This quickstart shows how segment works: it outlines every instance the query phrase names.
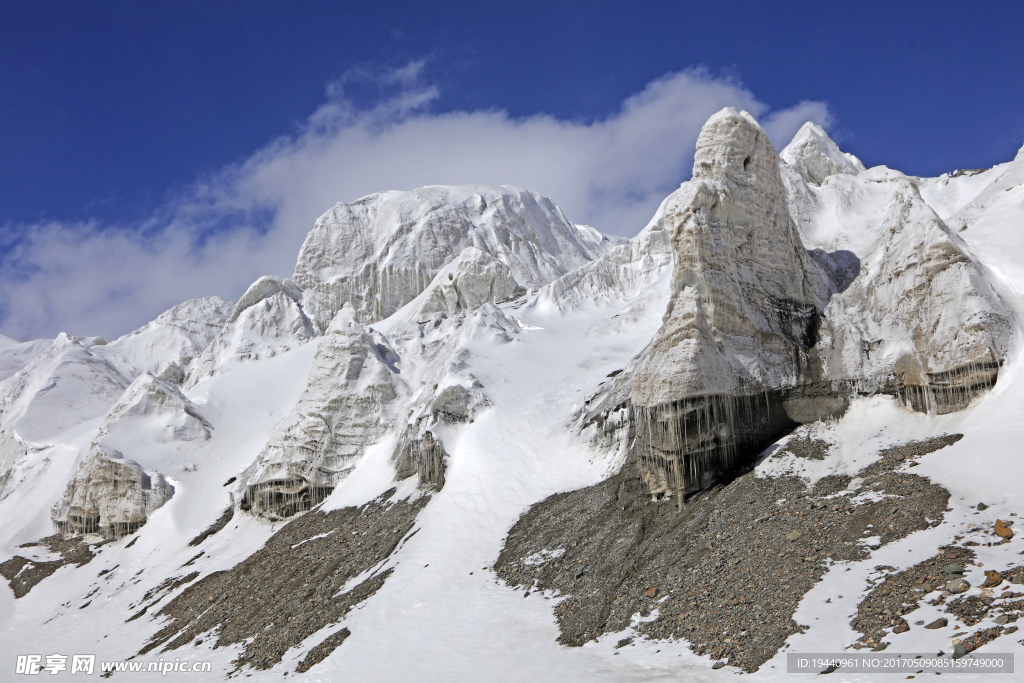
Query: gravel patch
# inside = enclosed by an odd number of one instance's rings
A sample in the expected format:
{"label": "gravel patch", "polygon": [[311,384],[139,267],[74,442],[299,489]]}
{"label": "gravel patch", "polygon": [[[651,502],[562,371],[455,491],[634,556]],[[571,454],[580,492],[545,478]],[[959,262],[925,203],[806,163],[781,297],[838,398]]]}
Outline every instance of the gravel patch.
{"label": "gravel patch", "polygon": [[[185,576],[172,577],[164,580],[161,584],[147,591],[138,604],[147,603],[142,609],[134,614],[126,620],[126,623],[137,619],[145,615],[149,608],[155,605],[164,597],[168,594],[173,592],[185,584],[193,581],[199,576],[199,572],[193,572]],[[139,605],[131,605],[133,609]]]}
{"label": "gravel patch", "polygon": [[776,452],[778,456],[790,454],[800,458],[815,460],[822,460],[827,456],[830,445],[826,442],[822,440],[814,439],[809,436],[803,435],[796,435],[791,438],[782,449]]}
{"label": "gravel patch", "polygon": [[870,474],[877,470],[882,471],[893,469],[904,461],[910,461],[909,466],[914,467],[917,463],[913,461],[922,456],[958,442],[963,438],[962,434],[949,434],[925,440],[910,442],[880,451],[880,460],[866,468],[865,472]]}
{"label": "gravel patch", "polygon": [[346,638],[351,634],[348,628],[342,628],[337,632],[329,636],[320,643],[311,649],[295,668],[296,673],[302,673],[308,670],[324,659],[343,643]]}
{"label": "gravel patch", "polygon": [[[810,488],[798,477],[758,478],[751,471],[694,496],[680,512],[673,501],[652,502],[633,462],[606,481],[587,488],[550,497],[529,509],[510,531],[494,570],[511,586],[541,598],[560,598],[553,609],[560,628],[559,642],[574,647],[629,628],[635,614],[646,619],[635,626],[638,635],[653,639],[684,639],[695,652],[753,672],[774,655],[790,635],[808,629],[792,620],[798,600],[823,576],[830,561],[866,559],[870,553],[862,539],[872,536],[880,546],[941,522],[950,495],[945,490],[916,475],[893,471],[905,461],[904,453],[942,447],[929,442],[889,449],[881,460],[858,474],[864,479],[858,491],[847,491],[851,477],[829,475]],[[809,440],[794,447],[814,453],[823,446]],[[867,492],[881,493],[852,502],[854,496]]]}
{"label": "gravel patch", "polygon": [[188,546],[197,546],[203,542],[208,538],[221,530],[230,522],[233,517],[234,511],[234,507],[229,507],[224,512],[212,525],[190,541]]}
{"label": "gravel patch", "polygon": [[[390,502],[394,489],[362,507],[351,507],[324,513],[314,511],[296,518],[269,539],[265,546],[230,570],[212,573],[184,590],[155,615],[170,620],[138,654],[144,654],[163,645],[162,653],[188,644],[208,631],[214,633],[214,647],[242,644],[242,652],[235,661],[235,674],[244,667],[267,669],[279,663],[287,651],[326,626],[339,622],[350,610],[380,589],[391,572],[382,565],[412,528],[416,516],[430,498],[425,495],[412,504],[407,501]],[[344,628],[309,650],[300,664],[305,671],[330,654],[349,634]],[[369,575],[354,587],[345,584],[365,572]]]}
{"label": "gravel patch", "polygon": [[[964,570],[973,563],[974,553],[967,549],[955,546],[945,546],[934,556],[905,570],[888,574],[878,581],[872,590],[867,593],[859,604],[856,617],[850,622],[851,627],[863,634],[852,647],[859,649],[866,647],[884,649],[889,643],[883,640],[889,631],[902,632],[911,627],[905,618],[919,608],[922,599],[935,590],[941,590],[947,581],[956,575],[946,571],[953,564]],[[890,567],[876,567],[878,571],[887,571]]]}
{"label": "gravel patch", "polygon": [[16,599],[22,597],[30,592],[32,588],[57,571],[60,567],[71,564],[80,567],[90,562],[95,555],[94,549],[106,541],[90,544],[77,538],[68,540],[63,539],[61,535],[56,534],[34,543],[24,544],[20,548],[41,547],[61,555],[60,559],[41,562],[18,556],[11,558],[0,564],[0,575],[7,579]]}

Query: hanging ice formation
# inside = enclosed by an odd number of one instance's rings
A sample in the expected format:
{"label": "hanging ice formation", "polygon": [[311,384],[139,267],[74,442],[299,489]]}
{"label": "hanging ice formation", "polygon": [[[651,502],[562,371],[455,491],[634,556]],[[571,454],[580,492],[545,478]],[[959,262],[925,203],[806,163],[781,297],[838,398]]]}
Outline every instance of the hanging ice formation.
{"label": "hanging ice formation", "polygon": [[66,538],[88,534],[98,534],[106,538],[120,538],[135,531],[145,523],[149,515],[173,495],[174,489],[159,472],[143,470],[139,464],[122,456],[121,452],[94,443],[89,455],[68,484],[64,497],[51,509],[51,517],[56,531]]}
{"label": "hanging ice formation", "polygon": [[175,385],[143,372],[131,383],[107,414],[93,444],[69,483],[63,497],[51,508],[51,519],[57,532],[66,537],[96,533],[108,538],[118,538],[135,531],[147,521],[150,515],[173,495],[174,488],[159,471],[144,468],[136,461],[125,457],[124,452],[135,456],[144,437],[150,439],[148,448],[159,448],[159,444],[173,445],[211,438],[213,427]]}
{"label": "hanging ice formation", "polygon": [[393,420],[388,408],[397,395],[392,364],[396,357],[384,340],[359,324],[351,307],[345,307],[337,313],[316,353],[306,387],[294,410],[277,428],[266,446],[240,479],[238,487],[241,508],[268,519],[283,519],[316,507],[347,477],[367,447],[379,440]]}
{"label": "hanging ice formation", "polygon": [[855,183],[863,168],[854,158],[843,155],[818,127],[805,127],[787,150],[792,166],[781,162],[766,134],[749,114],[727,108],[709,119],[698,138],[692,179],[665,200],[653,222],[670,235],[675,261],[671,298],[660,329],[653,340],[588,406],[581,423],[598,444],[626,447],[654,496],[675,495],[677,500],[742,464],[796,424],[842,414],[854,394],[890,393],[913,409],[936,413],[958,410],[994,384],[1009,336],[1010,315],[959,241],[926,206],[906,176],[891,179],[893,194],[874,242],[857,246],[861,257],[834,240],[818,240],[823,248],[808,252],[790,208],[814,238],[816,213],[836,175]]}

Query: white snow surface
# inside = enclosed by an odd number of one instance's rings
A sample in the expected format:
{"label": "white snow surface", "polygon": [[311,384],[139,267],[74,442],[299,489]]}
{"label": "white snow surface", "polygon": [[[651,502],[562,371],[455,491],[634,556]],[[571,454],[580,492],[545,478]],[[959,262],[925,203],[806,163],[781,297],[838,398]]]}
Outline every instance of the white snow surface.
{"label": "white snow surface", "polygon": [[292,281],[271,276],[264,276],[251,285],[237,303],[216,335],[190,365],[182,386],[191,387],[208,377],[233,365],[275,356],[310,340],[316,333],[300,302],[302,294]]}
{"label": "white snow surface", "polygon": [[50,346],[53,340],[45,339],[23,342],[19,342],[3,336],[0,340],[0,381],[6,379],[28,364],[32,359]]}
{"label": "white snow surface", "polygon": [[809,182],[815,185],[820,185],[830,176],[842,173],[855,175],[866,169],[859,160],[851,154],[842,152],[821,127],[812,122],[807,122],[800,129],[793,139],[779,154],[782,159],[796,170]]}
{"label": "white snow surface", "polygon": [[220,332],[232,311],[234,303],[220,297],[206,297],[188,301],[173,307],[142,327],[104,346],[96,347],[95,352],[105,358],[130,380],[142,373],[160,374],[172,364],[183,367],[202,352]]}
{"label": "white snow surface", "polygon": [[[659,216],[630,243],[608,244],[595,232],[573,226],[533,192],[472,186],[375,195],[325,213],[304,247],[295,281],[262,278],[247,292],[193,366],[194,378],[184,390],[151,375],[183,347],[150,327],[106,347],[62,334],[0,384],[0,478],[0,559],[35,551],[16,547],[52,533],[48,513],[96,442],[109,443],[144,470],[162,472],[175,492],[132,537],[110,543],[85,567],[64,566],[21,598],[0,587],[0,666],[13,667],[17,654],[94,653],[103,661],[133,656],[164,623],[145,618],[124,624],[146,591],[177,574],[198,549],[186,545],[232,503],[228,478],[239,477],[330,398],[355,387],[335,369],[342,352],[323,345],[347,339],[345,363],[363,350],[379,379],[389,372],[396,397],[386,407],[384,425],[356,458],[324,509],[363,504],[396,484],[392,454],[403,430],[424,417],[447,451],[446,483],[419,514],[413,534],[385,563],[394,570],[381,589],[342,621],[312,636],[269,671],[245,671],[255,681],[362,681],[711,681],[738,671],[714,671],[682,641],[638,641],[630,648],[613,647],[631,628],[580,648],[560,647],[553,611],[557,597],[511,591],[489,571],[517,517],[546,496],[599,482],[621,463],[575,437],[568,425],[611,372],[623,369],[657,335],[672,292],[672,250]],[[787,682],[785,652],[840,652],[858,636],[848,624],[881,564],[903,569],[928,557],[971,524],[1024,514],[1024,461],[1018,455],[1024,439],[1024,381],[1019,330],[1008,325],[1000,382],[965,411],[939,416],[911,412],[884,396],[857,399],[842,419],[801,428],[835,445],[821,462],[767,457],[758,467],[758,477],[794,472],[812,482],[829,473],[855,473],[887,446],[949,433],[964,433],[962,441],[924,457],[915,471],[951,491],[951,508],[941,524],[880,548],[862,562],[836,563],[800,602],[794,620],[810,627],[748,679]],[[1010,321],[1024,316],[1024,154],[990,172],[950,179],[913,179],[884,168],[834,173],[815,185],[782,168],[794,220],[808,249],[853,252],[876,296],[903,296],[903,290],[885,288],[888,243],[878,241],[895,225],[911,242],[963,256],[962,302],[948,301],[954,315],[972,316],[998,299]],[[517,300],[474,302],[424,320],[418,316],[435,276],[467,247],[475,247],[508,268],[519,285],[541,289]],[[240,514],[203,545],[204,555],[191,566],[203,576],[232,567],[260,547],[281,526]],[[459,426],[430,421],[431,407],[448,386],[474,392],[473,419]],[[213,681],[224,679],[238,648],[212,649],[208,638],[161,656],[214,663]],[[343,285],[350,296],[364,264],[375,295],[385,292],[379,321],[366,297],[334,318],[344,303],[323,298]],[[914,628],[891,639],[890,652],[935,652],[952,646],[941,634]],[[353,634],[326,659],[303,675],[293,669],[306,650],[343,625]],[[1019,534],[1007,545],[975,548],[986,570],[1018,565],[1024,542]],[[1024,653],[1017,634],[1004,636],[979,651]],[[1015,675],[957,675],[953,680],[1011,681]],[[361,243],[327,258],[342,233]],[[832,675],[843,681],[878,681],[877,675]],[[421,496],[414,482],[405,481],[398,496]],[[117,673],[116,681],[145,681],[153,675]],[[980,516],[970,507],[981,500],[992,507]],[[980,586],[982,569],[972,569],[967,581]],[[170,674],[169,680],[199,680],[196,674]],[[383,272],[410,279],[387,285]],[[916,620],[939,615],[922,605]],[[17,346],[0,339],[0,356]],[[885,222],[896,206],[901,220]],[[560,552],[551,547],[538,563]]]}
{"label": "white snow surface", "polygon": [[606,236],[591,227],[571,223],[551,200],[536,193],[510,186],[467,185],[463,186],[429,186],[406,192],[390,191],[367,196],[348,204],[340,203],[320,217],[301,248],[293,280],[306,291],[305,306],[321,329],[347,301],[354,307],[361,322],[373,322],[388,317],[421,292],[441,268],[468,247],[476,247],[507,266],[518,284],[535,289],[601,255],[623,239]]}

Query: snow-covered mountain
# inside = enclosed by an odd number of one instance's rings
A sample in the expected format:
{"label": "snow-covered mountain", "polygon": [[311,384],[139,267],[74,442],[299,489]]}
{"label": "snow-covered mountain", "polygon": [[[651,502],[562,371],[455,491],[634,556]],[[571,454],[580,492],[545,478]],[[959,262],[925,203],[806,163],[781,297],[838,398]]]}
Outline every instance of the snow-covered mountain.
{"label": "snow-covered mountain", "polygon": [[[116,342],[67,336],[24,344],[0,337],[0,569],[11,589],[0,589],[0,659],[51,652],[97,654],[99,660],[212,662],[213,677],[303,680],[701,680],[720,677],[713,661],[757,679],[786,680],[786,653],[868,648],[920,654],[1020,651],[1016,628],[1024,570],[1011,524],[1024,510],[1019,484],[1020,344],[1024,155],[992,169],[924,179],[862,164],[809,122],[779,154],[751,115],[727,108],[710,118],[698,138],[693,177],[665,199],[649,224],[628,242],[570,222],[550,199],[514,187],[459,186],[380,193],[333,207],[318,220],[301,248],[292,278],[260,277],[235,304],[215,297],[185,302]],[[121,671],[116,679],[143,680],[147,673]]]}
{"label": "snow-covered mountain", "polygon": [[185,367],[206,349],[224,326],[234,306],[231,301],[218,297],[206,297],[185,302],[171,308],[146,325],[102,347],[97,347],[97,351],[126,377],[132,379],[143,373],[148,373],[178,382]]}
{"label": "snow-covered mountain", "polygon": [[467,247],[476,247],[507,266],[520,287],[537,288],[599,256],[621,240],[603,235],[591,227],[571,224],[552,201],[536,193],[510,187],[466,186],[429,186],[409,192],[389,192],[370,195],[350,204],[338,204],[318,219],[301,248],[293,280],[306,291],[306,306],[322,329],[346,302],[353,306],[361,322],[372,322],[388,317],[427,287],[439,270]]}

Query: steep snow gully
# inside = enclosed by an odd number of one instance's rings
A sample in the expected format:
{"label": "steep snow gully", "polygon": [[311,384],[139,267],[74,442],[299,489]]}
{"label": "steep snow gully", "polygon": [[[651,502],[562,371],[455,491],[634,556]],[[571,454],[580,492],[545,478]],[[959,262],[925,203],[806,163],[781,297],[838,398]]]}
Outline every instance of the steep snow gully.
{"label": "steep snow gully", "polygon": [[[115,342],[68,335],[22,343],[0,337],[0,543],[0,665],[14,672],[20,655],[95,654],[98,661],[176,662],[171,678],[195,678],[182,667],[210,661],[214,677],[262,680],[716,680],[732,672],[758,680],[788,680],[786,654],[869,651],[968,657],[1023,651],[1015,622],[1024,614],[1024,563],[1013,523],[1024,512],[1021,348],[1024,155],[991,169],[925,179],[862,164],[809,122],[780,154],[751,115],[726,108],[707,121],[698,139],[692,178],[666,198],[646,228],[628,241],[570,222],[550,199],[515,187],[459,186],[374,194],[327,211],[302,245],[292,278],[260,277],[236,304],[219,298],[189,300]],[[144,680],[153,673],[123,670],[117,680]],[[841,680],[876,680],[838,670]]]}

